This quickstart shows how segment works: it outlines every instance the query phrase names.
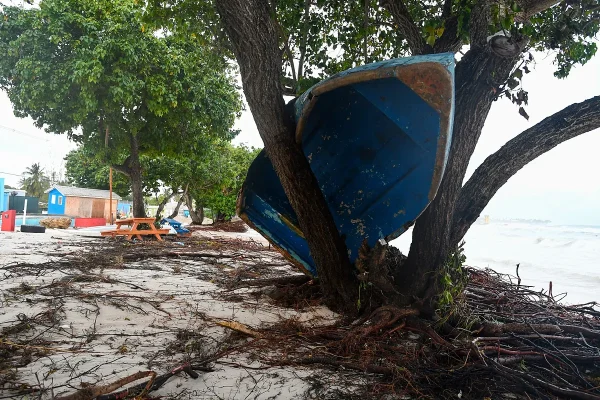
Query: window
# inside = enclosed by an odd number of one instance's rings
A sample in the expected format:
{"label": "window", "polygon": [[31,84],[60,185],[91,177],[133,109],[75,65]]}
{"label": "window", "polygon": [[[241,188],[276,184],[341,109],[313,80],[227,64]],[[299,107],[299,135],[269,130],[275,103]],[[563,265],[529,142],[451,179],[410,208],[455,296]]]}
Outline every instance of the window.
{"label": "window", "polygon": [[56,204],[56,195],[53,194],[51,197],[51,204]]}
{"label": "window", "polygon": [[62,196],[58,196],[58,205],[62,205],[63,203],[63,198]]}

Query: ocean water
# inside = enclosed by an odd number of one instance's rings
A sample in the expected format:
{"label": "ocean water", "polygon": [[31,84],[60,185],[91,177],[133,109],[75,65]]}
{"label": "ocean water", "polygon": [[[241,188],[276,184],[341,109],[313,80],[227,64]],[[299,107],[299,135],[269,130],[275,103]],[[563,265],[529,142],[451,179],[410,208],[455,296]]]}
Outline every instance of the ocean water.
{"label": "ocean water", "polygon": [[[600,226],[576,226],[513,222],[492,222],[488,224],[474,224],[465,237],[465,252],[467,259],[466,264],[475,267],[488,267],[499,272],[515,275],[517,263],[520,263],[519,273],[523,285],[530,285],[539,290],[543,289],[547,290],[551,281],[554,296],[566,292],[564,303],[575,304],[593,301],[600,301]],[[390,243],[406,254],[410,248],[412,230]]]}

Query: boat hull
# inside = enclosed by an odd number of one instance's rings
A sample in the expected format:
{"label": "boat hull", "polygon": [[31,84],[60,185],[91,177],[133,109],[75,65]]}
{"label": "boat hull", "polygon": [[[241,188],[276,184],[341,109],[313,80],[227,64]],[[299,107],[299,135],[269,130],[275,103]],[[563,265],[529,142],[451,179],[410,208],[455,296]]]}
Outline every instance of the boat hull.
{"label": "boat hull", "polygon": [[[298,98],[295,104],[296,118],[296,142],[301,146],[322,191],[340,234],[345,240],[350,260],[355,261],[363,241],[372,246],[379,240],[389,241],[404,233],[434,198],[442,178],[450,147],[454,104],[453,54],[443,54],[391,60],[368,65],[341,73],[319,83]],[[269,159],[263,150],[251,166],[238,201],[238,214],[264,236],[290,260],[311,276],[317,276],[316,267],[294,212]]]}

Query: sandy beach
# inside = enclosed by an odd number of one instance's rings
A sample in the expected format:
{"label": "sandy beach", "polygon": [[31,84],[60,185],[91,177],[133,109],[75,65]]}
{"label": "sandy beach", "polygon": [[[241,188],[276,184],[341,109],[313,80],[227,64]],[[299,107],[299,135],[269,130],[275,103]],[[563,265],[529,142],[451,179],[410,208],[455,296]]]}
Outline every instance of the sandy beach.
{"label": "sandy beach", "polygon": [[[50,398],[72,393],[87,385],[106,384],[140,371],[152,370],[162,374],[184,363],[219,358],[218,364],[210,363],[212,372],[200,372],[200,377],[194,380],[182,372],[152,394],[169,398],[244,399],[299,398],[306,394],[310,386],[305,380],[310,371],[296,368],[271,368],[261,371],[259,362],[253,361],[251,349],[246,353],[243,349],[248,336],[220,325],[233,321],[252,329],[292,320],[312,324],[332,323],[337,316],[323,307],[305,307],[300,310],[275,306],[270,296],[246,288],[235,289],[230,283],[247,278],[272,278],[296,273],[278,253],[268,250],[254,234],[220,233],[221,238],[250,240],[256,250],[251,253],[241,247],[226,249],[207,239],[215,233],[198,232],[184,245],[179,241],[134,243],[139,254],[162,251],[171,253],[170,257],[125,261],[118,251],[111,251],[115,241],[93,238],[94,230],[82,232],[47,230],[46,234],[0,233],[0,262],[2,283],[0,293],[0,324],[5,344],[13,344],[13,368],[5,369],[0,377],[4,395],[20,398]],[[200,248],[204,254],[187,258],[173,256],[173,252],[197,253]],[[227,350],[232,346],[242,346],[234,351]]]}

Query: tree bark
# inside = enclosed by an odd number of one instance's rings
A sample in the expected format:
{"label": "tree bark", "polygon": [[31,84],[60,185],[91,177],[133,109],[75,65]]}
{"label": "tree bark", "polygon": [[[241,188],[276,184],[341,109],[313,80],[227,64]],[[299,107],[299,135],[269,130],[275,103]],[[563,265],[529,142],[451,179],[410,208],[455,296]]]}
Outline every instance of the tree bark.
{"label": "tree bark", "polygon": [[510,178],[531,161],[565,141],[600,127],[600,96],[596,96],[581,103],[571,105],[547,118],[523,132],[508,142],[500,149],[489,157],[481,164],[463,187],[457,202],[451,236],[451,245],[456,245],[464,236],[494,195]]}
{"label": "tree bark", "polygon": [[399,31],[406,40],[413,55],[427,54],[432,52],[432,47],[428,45],[423,37],[421,30],[415,23],[408,9],[403,0],[380,0],[380,5],[389,11]]}
{"label": "tree bark", "polygon": [[202,225],[204,218],[204,211],[203,206],[200,202],[196,202],[196,208],[194,208],[193,199],[189,193],[185,193],[184,198],[185,196],[186,207],[187,205],[192,221],[192,225]]}
{"label": "tree bark", "polygon": [[213,224],[218,223],[222,223],[226,222],[225,214],[221,213],[222,212],[217,212],[215,217],[213,219]]}
{"label": "tree bark", "polygon": [[142,178],[142,171],[139,154],[139,146],[137,138],[135,134],[130,134],[130,155],[128,158],[128,169],[132,188],[133,210],[133,216],[136,218],[144,218],[146,215],[144,204],[144,200]]}
{"label": "tree bark", "polygon": [[[304,17],[304,21],[302,30],[300,34],[301,34],[300,44],[299,48],[300,52],[300,56],[298,64],[298,73],[297,80],[298,84],[303,78],[304,70],[304,64],[305,56],[307,48],[307,41],[309,33],[310,27],[310,8],[311,0],[305,0]],[[298,87],[296,87],[294,91],[298,91]]]}
{"label": "tree bark", "polygon": [[185,197],[187,193],[189,185],[186,185],[186,187],[184,190],[184,191],[180,197],[176,206],[172,213],[166,218],[172,219],[177,217],[179,213],[180,208],[184,201],[185,201]]}
{"label": "tree bark", "polygon": [[301,229],[307,241],[313,259],[317,267],[320,283],[332,306],[351,312],[356,310],[356,301],[358,293],[358,285],[348,258],[346,245],[339,234],[327,205],[307,160],[294,138],[295,125],[292,116],[286,113],[280,82],[281,61],[279,55],[276,30],[269,14],[269,6],[267,0],[217,0],[217,8],[226,31],[233,45],[235,54],[240,68],[244,92],[266,150],[288,198],[298,218]]}

